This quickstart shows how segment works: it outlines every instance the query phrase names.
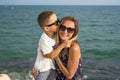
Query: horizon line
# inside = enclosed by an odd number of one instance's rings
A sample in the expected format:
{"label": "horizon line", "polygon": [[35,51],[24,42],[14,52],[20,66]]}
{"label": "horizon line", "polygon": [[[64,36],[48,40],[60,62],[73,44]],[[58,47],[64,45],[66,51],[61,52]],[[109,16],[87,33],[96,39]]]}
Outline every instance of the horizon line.
{"label": "horizon line", "polygon": [[90,5],[86,4],[55,4],[57,5],[53,4],[55,5],[49,4],[50,5],[44,4],[41,5],[37,4],[0,4],[0,6],[18,6],[16,5],[21,6],[120,6],[120,5],[110,4],[88,4]]}

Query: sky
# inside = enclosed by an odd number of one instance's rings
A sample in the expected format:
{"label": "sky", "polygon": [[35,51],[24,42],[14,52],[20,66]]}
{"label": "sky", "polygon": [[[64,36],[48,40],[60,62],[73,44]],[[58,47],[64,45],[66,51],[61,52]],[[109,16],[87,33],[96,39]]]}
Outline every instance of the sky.
{"label": "sky", "polygon": [[120,0],[0,0],[0,5],[120,5]]}

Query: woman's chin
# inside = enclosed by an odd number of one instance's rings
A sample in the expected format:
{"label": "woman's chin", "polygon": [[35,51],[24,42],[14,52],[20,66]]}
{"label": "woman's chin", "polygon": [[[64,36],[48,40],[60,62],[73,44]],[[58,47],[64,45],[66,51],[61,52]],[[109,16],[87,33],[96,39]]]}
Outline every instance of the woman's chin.
{"label": "woman's chin", "polygon": [[67,38],[61,38],[62,42],[63,41],[67,40]]}

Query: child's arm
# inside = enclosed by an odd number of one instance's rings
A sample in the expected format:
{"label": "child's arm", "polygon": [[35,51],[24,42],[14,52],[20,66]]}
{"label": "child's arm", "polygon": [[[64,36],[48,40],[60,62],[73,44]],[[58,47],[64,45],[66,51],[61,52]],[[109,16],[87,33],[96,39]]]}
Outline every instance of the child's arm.
{"label": "child's arm", "polygon": [[[77,36],[71,39],[72,40],[67,40],[62,43],[58,46],[56,47],[58,48],[56,48],[51,52],[47,54],[43,54],[43,57],[47,58],[51,58],[52,59],[56,57],[57,55],[58,57],[58,55],[63,48],[66,48],[71,46],[72,42],[72,41],[76,40]],[[41,52],[42,52],[42,51],[41,50]]]}
{"label": "child's arm", "polygon": [[[43,54],[43,57],[47,58],[51,58],[52,59],[56,57],[64,47],[64,44],[66,43],[63,43],[61,44],[57,47],[51,52],[47,54]],[[41,52],[43,53],[42,50]]]}

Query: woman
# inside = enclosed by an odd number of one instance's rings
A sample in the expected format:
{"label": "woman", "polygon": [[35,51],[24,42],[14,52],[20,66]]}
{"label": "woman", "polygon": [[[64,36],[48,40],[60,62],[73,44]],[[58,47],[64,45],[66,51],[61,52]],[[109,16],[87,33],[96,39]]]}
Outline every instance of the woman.
{"label": "woman", "polygon": [[[76,39],[71,45],[69,48],[66,48],[62,49],[62,50],[59,55],[59,56],[56,57],[55,60],[59,68],[58,75],[56,80],[84,80],[83,77],[82,67],[81,62],[81,52],[80,47]],[[66,17],[64,17],[61,21],[60,26],[58,32],[59,37],[58,38],[58,45],[62,43],[63,41],[72,39],[74,37],[78,34],[78,22],[74,17],[68,16]]]}

